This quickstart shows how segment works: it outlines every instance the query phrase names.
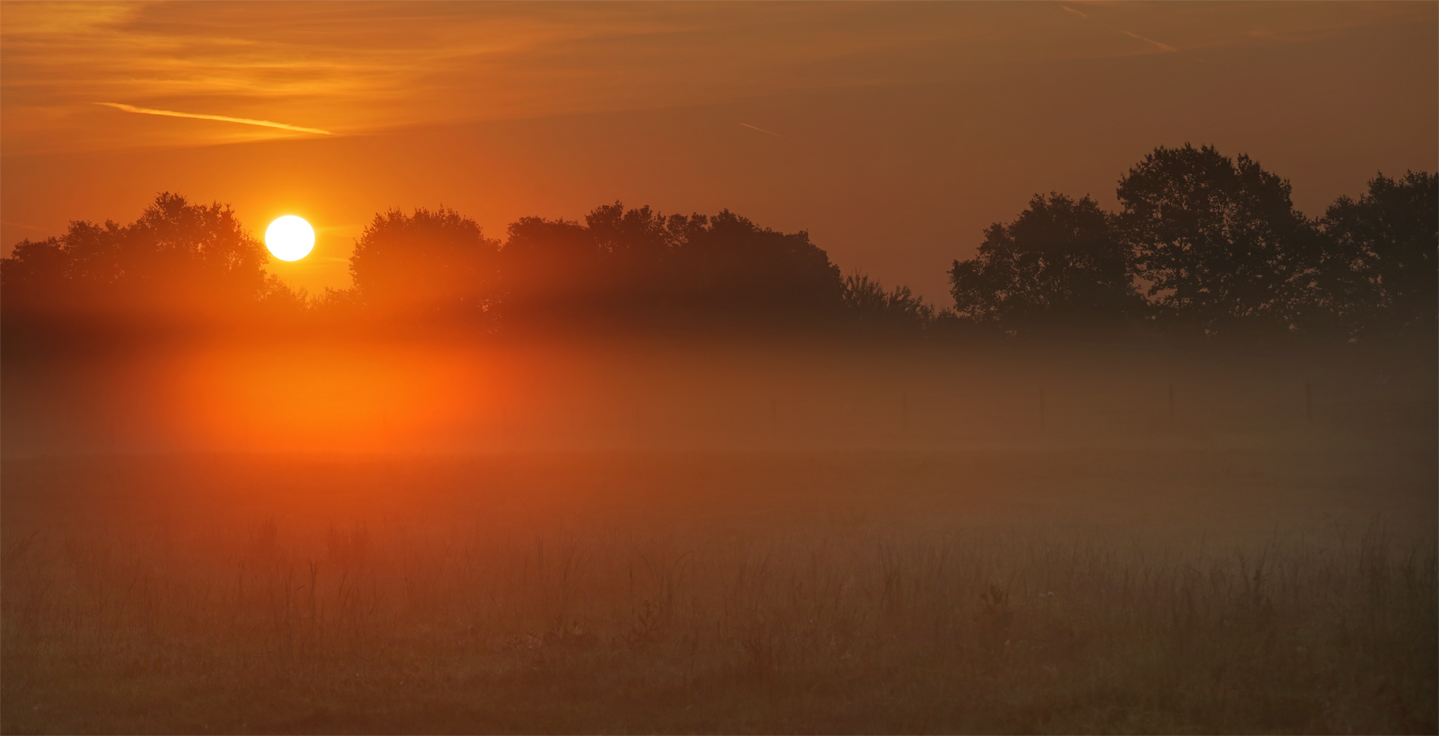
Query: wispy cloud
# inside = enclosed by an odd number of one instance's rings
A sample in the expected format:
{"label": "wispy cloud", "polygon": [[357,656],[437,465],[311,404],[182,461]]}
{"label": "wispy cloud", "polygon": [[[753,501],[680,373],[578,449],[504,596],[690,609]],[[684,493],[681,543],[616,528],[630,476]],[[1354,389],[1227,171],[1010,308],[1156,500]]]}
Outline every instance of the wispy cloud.
{"label": "wispy cloud", "polygon": [[1163,52],[1172,53],[1177,53],[1178,49],[1169,45],[1102,21],[1091,19],[1087,14],[1066,5],[1060,4],[1060,8],[1072,14],[1134,39],[1147,43]]}
{"label": "wispy cloud", "polygon": [[1132,38],[1143,41],[1152,45],[1165,52],[1177,53],[1178,49],[1163,43],[1123,29],[1117,29],[1122,33]]}
{"label": "wispy cloud", "polygon": [[738,123],[741,125],[748,128],[777,137],[786,138],[786,137],[780,134],[760,128],[756,126],[751,125],[744,123]]}
{"label": "wispy cloud", "polygon": [[267,127],[314,134],[333,135],[330,131],[314,128],[310,128],[270,121],[226,116],[191,113],[144,108],[121,103],[105,102],[94,103],[133,113],[217,121]]}
{"label": "wispy cloud", "polygon": [[[7,3],[0,31],[0,122],[7,154],[248,142],[283,130],[295,135],[399,134],[413,126],[709,105],[808,91],[895,85],[966,83],[975,72],[1018,60],[1040,63],[1192,51],[1239,44],[1297,42],[1366,25],[1433,24],[1433,3],[1108,4],[1061,0],[1040,18],[1023,5],[992,3],[831,4],[691,3],[586,4],[402,3]],[[121,111],[228,122],[234,125],[119,125],[93,102],[131,100]],[[207,116],[185,110],[230,112]]]}

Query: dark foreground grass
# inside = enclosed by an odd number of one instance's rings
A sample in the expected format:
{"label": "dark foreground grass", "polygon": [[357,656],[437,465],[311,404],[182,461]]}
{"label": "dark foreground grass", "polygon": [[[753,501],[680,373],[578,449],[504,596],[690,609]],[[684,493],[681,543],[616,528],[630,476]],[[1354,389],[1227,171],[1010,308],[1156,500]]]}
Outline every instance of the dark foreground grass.
{"label": "dark foreground grass", "polygon": [[[1435,540],[1428,532],[1388,533],[1380,521],[1216,540],[1200,524],[1158,536],[1123,535],[1114,524],[1042,524],[995,512],[1000,503],[916,504],[935,518],[884,518],[849,494],[789,516],[735,486],[729,516],[601,514],[606,500],[527,488],[529,502],[434,505],[431,516],[300,512],[269,497],[207,505],[154,504],[165,493],[126,485],[125,476],[164,486],[206,477],[159,473],[153,463],[146,472],[91,468],[63,483],[92,487],[87,504],[99,517],[63,524],[15,488],[46,496],[35,467],[8,476],[0,638],[4,732],[792,732],[801,733],[1012,732],[1435,732],[1438,650]],[[616,475],[660,488],[678,478],[721,474],[720,490],[739,478],[717,470],[730,460]],[[903,505],[894,488],[923,489],[921,464],[910,459],[907,479],[880,462],[870,483],[890,510]],[[443,483],[369,468],[370,482],[419,498]],[[997,488],[1014,478],[989,467],[985,479]],[[559,482],[532,467],[514,477]],[[466,471],[503,486],[497,469]],[[1078,459],[1060,474],[1085,482]],[[961,524],[964,508],[990,510]],[[760,474],[786,482],[775,465]],[[290,473],[275,464],[252,473]]]}

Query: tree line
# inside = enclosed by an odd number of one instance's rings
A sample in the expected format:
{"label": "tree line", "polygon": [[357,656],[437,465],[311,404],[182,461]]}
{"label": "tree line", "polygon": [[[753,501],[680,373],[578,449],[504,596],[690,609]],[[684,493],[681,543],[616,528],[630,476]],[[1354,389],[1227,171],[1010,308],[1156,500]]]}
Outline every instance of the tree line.
{"label": "tree line", "polygon": [[949,274],[958,317],[1014,334],[1148,323],[1163,330],[1202,334],[1246,332],[1338,335],[1351,339],[1392,334],[1433,335],[1436,328],[1439,236],[1439,191],[1434,173],[1410,172],[1397,179],[1378,174],[1358,200],[1340,196],[1319,218],[1306,218],[1292,204],[1290,184],[1243,154],[1232,160],[1211,147],[1158,148],[1129,170],[1117,185],[1118,213],[1104,212],[1092,199],[1038,194],[1014,221],[990,226],[975,258],[955,262]]}
{"label": "tree line", "polygon": [[1399,335],[1433,338],[1439,306],[1439,193],[1433,172],[1374,177],[1358,200],[1340,196],[1319,218],[1308,218],[1292,206],[1290,184],[1243,154],[1232,160],[1212,148],[1157,148],[1120,178],[1117,191],[1120,211],[1107,212],[1088,196],[1036,195],[1014,220],[989,226],[974,258],[955,261],[948,273],[954,304],[936,309],[902,286],[890,289],[862,273],[845,276],[805,231],[783,234],[733,213],[664,215],[645,207],[599,206],[579,221],[525,217],[510,225],[502,243],[471,220],[448,208],[379,213],[358,237],[349,265],[353,287],[312,296],[293,290],[265,270],[268,254],[224,205],[193,205],[177,194],[161,194],[134,224],[72,222],[64,236],[20,243],[0,264],[0,298],[6,322],[158,323],[168,320],[330,320],[393,325],[447,324],[489,331],[613,327],[835,328],[933,334],[961,332],[1016,336],[1136,333],[1313,335],[1352,341]]}

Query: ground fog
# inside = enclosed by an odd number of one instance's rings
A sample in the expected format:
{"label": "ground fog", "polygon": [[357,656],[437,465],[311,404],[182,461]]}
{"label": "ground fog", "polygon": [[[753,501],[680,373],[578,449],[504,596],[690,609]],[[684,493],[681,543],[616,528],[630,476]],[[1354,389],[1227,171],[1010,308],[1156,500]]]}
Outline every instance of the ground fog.
{"label": "ground fog", "polygon": [[[53,376],[25,401],[7,405],[6,429],[39,427],[3,465],[0,729],[6,732],[1434,732],[1438,686],[1434,401],[1392,369],[1276,366],[1244,383],[1168,368],[1062,383],[1046,361],[995,373],[987,394],[972,382],[949,388],[958,367],[905,361],[898,381],[873,366],[756,384],[752,365],[720,365],[731,381],[707,395],[670,378],[651,403],[600,397],[565,414],[559,391],[503,394],[511,406],[544,406],[526,418],[433,425],[445,447],[376,449],[160,446],[183,435],[184,415],[81,432]],[[20,423],[16,411],[54,406],[49,422]],[[86,437],[85,451],[57,452],[51,442],[62,436]],[[276,423],[306,438],[323,436],[315,426]],[[225,436],[210,423],[194,430],[209,443]],[[684,414],[711,418],[680,433]],[[511,444],[484,446],[508,427]],[[147,448],[102,446],[126,438]],[[990,416],[989,434],[970,425]]]}

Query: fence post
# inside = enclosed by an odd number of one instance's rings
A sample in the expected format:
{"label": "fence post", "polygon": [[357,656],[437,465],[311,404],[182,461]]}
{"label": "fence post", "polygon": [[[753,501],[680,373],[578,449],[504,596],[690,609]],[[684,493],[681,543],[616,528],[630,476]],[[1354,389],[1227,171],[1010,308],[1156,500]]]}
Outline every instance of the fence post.
{"label": "fence post", "polygon": [[1169,424],[1173,427],[1175,420],[1175,389],[1172,383],[1168,387],[1168,414]]}
{"label": "fence post", "polygon": [[1305,397],[1306,423],[1312,423],[1312,383],[1305,383]]}
{"label": "fence post", "polygon": [[1041,389],[1039,393],[1040,405],[1040,430],[1042,433],[1045,429],[1046,410],[1045,403],[1045,390]]}

